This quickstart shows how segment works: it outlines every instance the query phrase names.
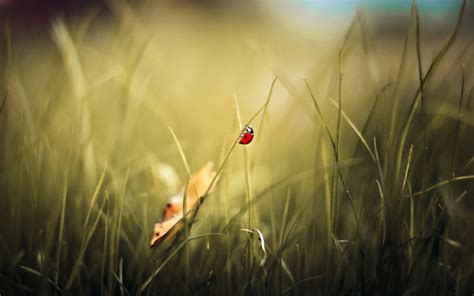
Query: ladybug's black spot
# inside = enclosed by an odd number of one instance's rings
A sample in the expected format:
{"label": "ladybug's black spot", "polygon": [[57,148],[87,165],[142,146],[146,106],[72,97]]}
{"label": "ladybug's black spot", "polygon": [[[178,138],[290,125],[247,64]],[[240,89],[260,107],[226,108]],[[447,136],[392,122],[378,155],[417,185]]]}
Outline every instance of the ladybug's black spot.
{"label": "ladybug's black spot", "polygon": [[171,203],[167,203],[166,206],[167,208],[171,208],[172,207]]}

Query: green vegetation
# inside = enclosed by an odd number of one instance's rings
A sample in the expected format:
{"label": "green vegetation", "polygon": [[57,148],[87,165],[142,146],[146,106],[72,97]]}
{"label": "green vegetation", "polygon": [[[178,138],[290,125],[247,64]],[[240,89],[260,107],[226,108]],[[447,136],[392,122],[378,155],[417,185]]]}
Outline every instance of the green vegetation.
{"label": "green vegetation", "polygon": [[[97,11],[91,11],[80,18],[57,19],[51,24],[50,39],[34,38],[35,50],[25,48],[26,41],[12,35],[7,21],[3,31],[2,99],[0,122],[0,295],[104,295],[232,295],[471,295],[474,291],[474,216],[473,212],[474,168],[473,50],[471,40],[465,38],[465,1],[441,45],[436,38],[423,42],[424,25],[414,4],[403,38],[380,45],[375,31],[362,13],[357,13],[345,35],[337,41],[314,72],[312,67],[303,78],[273,61],[289,56],[313,54],[315,43],[273,29],[273,24],[252,20],[241,26],[228,26],[237,17],[192,26],[207,14],[197,10],[195,18],[161,19],[156,26],[157,35],[150,34],[155,28],[140,22],[129,7],[111,5],[113,17],[107,24],[96,21]],[[148,248],[153,226],[160,218],[168,197],[178,191],[193,171],[211,159],[218,165],[219,178],[216,190],[205,197],[198,213],[186,219],[184,230],[155,248]],[[258,22],[262,31],[294,46],[305,44],[305,51],[269,45],[247,32]],[[243,125],[251,120],[256,139],[248,146],[235,145]],[[227,49],[238,47],[235,38],[245,39],[249,48],[227,54]],[[377,55],[381,49],[400,47],[396,55]],[[247,80],[233,80],[248,75]]]}

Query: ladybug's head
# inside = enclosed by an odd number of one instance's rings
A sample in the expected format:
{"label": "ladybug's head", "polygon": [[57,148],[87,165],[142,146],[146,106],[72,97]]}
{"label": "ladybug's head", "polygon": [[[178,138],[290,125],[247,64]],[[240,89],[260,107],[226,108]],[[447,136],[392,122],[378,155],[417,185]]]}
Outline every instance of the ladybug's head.
{"label": "ladybug's head", "polygon": [[245,129],[246,129],[246,132],[252,134],[253,136],[254,133],[253,128],[249,125],[247,125]]}

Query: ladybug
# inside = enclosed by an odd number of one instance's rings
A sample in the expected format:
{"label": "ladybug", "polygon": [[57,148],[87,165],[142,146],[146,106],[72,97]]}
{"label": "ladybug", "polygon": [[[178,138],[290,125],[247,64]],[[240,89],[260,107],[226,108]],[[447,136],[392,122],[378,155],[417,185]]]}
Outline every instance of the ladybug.
{"label": "ladybug", "polygon": [[254,132],[252,127],[248,125],[245,128],[244,132],[242,132],[239,142],[239,144],[246,145],[252,142],[252,141],[254,137]]}

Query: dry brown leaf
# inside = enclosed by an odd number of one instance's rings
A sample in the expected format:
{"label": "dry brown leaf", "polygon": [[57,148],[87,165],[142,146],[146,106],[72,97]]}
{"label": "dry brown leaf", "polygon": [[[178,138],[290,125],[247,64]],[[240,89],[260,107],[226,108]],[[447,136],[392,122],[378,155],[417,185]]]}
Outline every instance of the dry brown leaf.
{"label": "dry brown leaf", "polygon": [[[180,230],[181,230],[184,224],[176,225],[183,217],[183,201],[184,189],[182,192],[170,198],[166,206],[161,222],[155,224],[150,244],[150,248],[158,245],[163,241],[171,237]],[[216,174],[213,162],[209,162],[192,175],[186,188],[187,205],[188,213],[193,210],[196,210],[197,202],[206,192],[207,189],[210,185]],[[214,190],[216,182],[215,182],[209,192]]]}

